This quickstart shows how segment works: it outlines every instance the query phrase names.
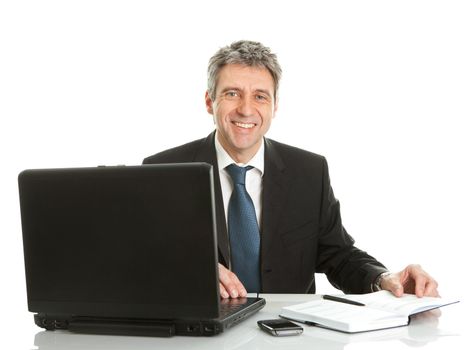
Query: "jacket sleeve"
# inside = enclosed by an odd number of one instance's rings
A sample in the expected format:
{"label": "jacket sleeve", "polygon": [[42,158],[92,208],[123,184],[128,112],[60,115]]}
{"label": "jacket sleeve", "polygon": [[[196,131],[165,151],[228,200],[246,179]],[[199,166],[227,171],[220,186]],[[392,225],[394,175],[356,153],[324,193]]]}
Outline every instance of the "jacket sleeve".
{"label": "jacket sleeve", "polygon": [[339,201],[335,197],[330,183],[328,167],[326,160],[324,158],[323,168],[322,191],[320,221],[320,227],[319,252],[317,259],[316,272],[325,273],[331,284],[346,293],[367,293],[372,291],[372,284],[378,275],[383,272],[387,271],[384,265],[368,254],[354,246],[354,240],[346,231],[342,224]]}

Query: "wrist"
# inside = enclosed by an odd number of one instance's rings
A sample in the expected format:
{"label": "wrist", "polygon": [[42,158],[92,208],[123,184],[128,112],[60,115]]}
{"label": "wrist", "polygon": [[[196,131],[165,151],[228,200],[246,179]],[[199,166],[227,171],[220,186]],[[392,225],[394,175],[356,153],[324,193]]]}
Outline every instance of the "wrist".
{"label": "wrist", "polygon": [[385,278],[386,277],[392,273],[388,271],[387,271],[378,275],[372,284],[372,292],[374,292],[382,290],[382,285],[381,287],[382,282]]}

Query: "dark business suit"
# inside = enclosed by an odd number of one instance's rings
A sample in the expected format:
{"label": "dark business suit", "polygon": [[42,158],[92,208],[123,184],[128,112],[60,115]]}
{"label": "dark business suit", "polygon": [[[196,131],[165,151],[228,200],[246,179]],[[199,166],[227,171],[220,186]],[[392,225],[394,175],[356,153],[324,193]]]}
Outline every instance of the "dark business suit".
{"label": "dark business suit", "polygon": [[[370,292],[372,282],[378,275],[386,270],[384,266],[366,253],[353,246],[354,241],[342,227],[339,204],[334,195],[330,184],[327,163],[324,157],[265,138],[265,144],[261,230],[261,270],[262,292],[269,293],[314,293],[316,289],[314,277],[315,272],[325,273],[332,284],[346,293],[361,293]],[[190,162],[206,162],[215,166],[214,175],[219,255],[219,262],[228,267],[230,258],[229,243],[214,142],[215,132],[204,138],[145,158],[143,164]]]}

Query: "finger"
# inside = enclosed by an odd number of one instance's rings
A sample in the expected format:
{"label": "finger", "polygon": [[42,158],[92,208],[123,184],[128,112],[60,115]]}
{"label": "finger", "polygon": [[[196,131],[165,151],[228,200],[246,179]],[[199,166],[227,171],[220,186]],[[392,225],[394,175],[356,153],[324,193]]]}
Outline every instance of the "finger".
{"label": "finger", "polygon": [[224,265],[219,264],[219,278],[220,282],[230,297],[234,298],[246,296],[247,293],[244,287],[235,274],[223,266]]}
{"label": "finger", "polygon": [[424,271],[420,265],[411,265],[406,268],[410,270],[410,277],[414,280],[415,288],[415,295],[419,297],[426,296],[439,297],[439,293],[437,289],[439,284],[425,271]]}
{"label": "finger", "polygon": [[416,296],[421,298],[422,297],[425,295],[425,291],[427,280],[425,276],[423,275],[417,275],[415,276],[411,276],[414,278],[415,286],[415,294]]}
{"label": "finger", "polygon": [[424,293],[425,296],[438,297],[439,297],[439,293],[437,289],[438,287],[438,283],[433,279],[431,279],[426,285],[426,287]]}
{"label": "finger", "polygon": [[245,297],[247,296],[247,292],[245,288],[241,282],[239,282],[238,292],[240,297]]}
{"label": "finger", "polygon": [[220,273],[220,282],[225,290],[229,294],[228,297],[237,298],[239,294],[238,291],[236,283],[234,281],[234,277],[230,275],[233,274],[229,271],[225,271],[222,273]]}
{"label": "finger", "polygon": [[233,287],[231,291],[231,296],[234,298],[241,297],[245,297],[247,294],[247,292],[241,281],[239,280],[235,274],[231,272],[232,284]]}
{"label": "finger", "polygon": [[225,299],[229,298],[229,294],[221,282],[219,283],[220,293],[220,297],[224,299]]}
{"label": "finger", "polygon": [[401,271],[400,276],[400,283],[403,285],[405,285],[411,277],[410,274],[411,266],[412,265],[408,266],[403,270]]}

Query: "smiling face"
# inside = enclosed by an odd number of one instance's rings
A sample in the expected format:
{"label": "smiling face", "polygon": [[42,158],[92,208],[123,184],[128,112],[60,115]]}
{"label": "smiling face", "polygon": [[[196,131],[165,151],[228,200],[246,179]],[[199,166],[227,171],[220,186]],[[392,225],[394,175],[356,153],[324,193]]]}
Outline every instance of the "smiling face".
{"label": "smiling face", "polygon": [[216,98],[212,101],[207,91],[205,98],[208,113],[213,115],[216,126],[218,140],[231,157],[238,163],[247,163],[257,152],[262,142],[263,137],[270,127],[272,119],[275,115],[277,107],[274,95],[274,83],[270,72],[265,68],[228,64],[223,67],[219,73],[216,88]]}

